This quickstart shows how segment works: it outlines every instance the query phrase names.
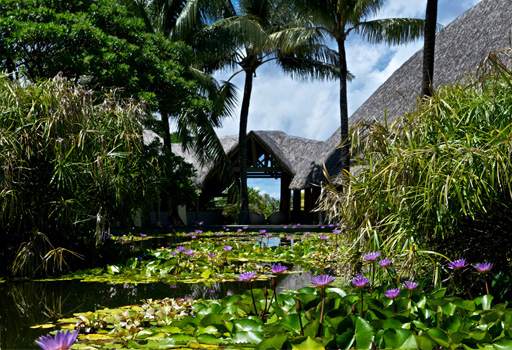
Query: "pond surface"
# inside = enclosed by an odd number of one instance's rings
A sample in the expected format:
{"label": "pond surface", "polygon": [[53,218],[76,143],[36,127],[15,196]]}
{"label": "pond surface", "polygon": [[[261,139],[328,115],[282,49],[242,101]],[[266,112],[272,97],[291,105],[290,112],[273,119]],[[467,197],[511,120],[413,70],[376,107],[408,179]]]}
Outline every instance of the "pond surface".
{"label": "pond surface", "polygon": [[[158,299],[168,297],[175,298],[188,296],[197,299],[218,299],[230,295],[243,293],[247,288],[247,283],[234,282],[216,283],[209,286],[205,285],[179,283],[171,288],[168,284],[161,283],[139,284],[110,284],[93,282],[89,283],[73,280],[69,281],[43,282],[12,282],[0,283],[0,343],[0,349],[40,349],[34,342],[39,336],[47,334],[49,330],[29,328],[36,325],[55,322],[58,318],[72,317],[73,313],[93,311],[107,307],[112,308],[127,305],[140,304],[141,299]],[[279,275],[276,279],[278,293],[287,290],[295,290],[310,285],[310,275],[305,273]],[[257,281],[252,284],[256,288],[270,287],[270,279],[266,281]],[[297,267],[290,270],[301,270]]]}

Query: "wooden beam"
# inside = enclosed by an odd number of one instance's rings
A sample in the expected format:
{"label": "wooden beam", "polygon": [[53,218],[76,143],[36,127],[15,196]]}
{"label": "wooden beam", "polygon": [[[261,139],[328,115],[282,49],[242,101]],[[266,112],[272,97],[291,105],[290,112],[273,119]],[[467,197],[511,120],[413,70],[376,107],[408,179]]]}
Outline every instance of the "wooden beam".
{"label": "wooden beam", "polygon": [[[247,170],[248,173],[253,172],[281,172],[281,169],[280,169],[276,167],[248,167]],[[235,167],[232,169],[236,172],[240,172],[240,168],[239,167]]]}

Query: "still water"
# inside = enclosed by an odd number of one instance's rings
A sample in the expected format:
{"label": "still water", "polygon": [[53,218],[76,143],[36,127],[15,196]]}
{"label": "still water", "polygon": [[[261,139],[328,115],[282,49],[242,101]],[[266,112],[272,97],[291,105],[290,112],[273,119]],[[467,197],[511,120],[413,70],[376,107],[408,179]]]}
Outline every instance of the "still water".
{"label": "still water", "polygon": [[[180,283],[174,288],[162,283],[138,284],[110,284],[93,282],[89,283],[77,281],[58,281],[56,282],[12,282],[0,283],[0,345],[0,349],[40,349],[34,342],[39,336],[47,334],[47,330],[29,328],[35,325],[55,322],[58,318],[72,317],[73,313],[91,311],[107,307],[117,307],[127,305],[140,304],[141,299],[156,299],[168,297],[174,298],[190,296],[195,299],[217,299],[230,295],[243,293],[247,288],[247,284],[236,282],[215,283],[210,286]],[[299,289],[310,284],[310,275],[304,273],[279,275],[277,279],[277,292]],[[271,287],[269,281],[258,281],[253,284],[255,288]]]}

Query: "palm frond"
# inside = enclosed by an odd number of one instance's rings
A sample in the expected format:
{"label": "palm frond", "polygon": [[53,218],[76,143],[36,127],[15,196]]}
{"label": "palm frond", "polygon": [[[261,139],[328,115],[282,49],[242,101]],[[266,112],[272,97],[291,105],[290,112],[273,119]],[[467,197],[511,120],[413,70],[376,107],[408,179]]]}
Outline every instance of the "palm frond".
{"label": "palm frond", "polygon": [[[188,0],[183,7],[176,21],[174,26],[170,29],[169,36],[171,40],[185,40],[189,34],[192,30],[197,24],[199,12],[199,8],[200,0]],[[161,16],[166,16],[168,12],[165,7],[161,12]],[[169,0],[165,1],[166,5],[170,0]]]}
{"label": "palm frond", "polygon": [[353,30],[365,39],[372,43],[386,43],[392,45],[397,45],[418,39],[423,35],[425,23],[423,19],[405,18],[393,18],[389,19],[381,19],[358,23],[353,29]]}

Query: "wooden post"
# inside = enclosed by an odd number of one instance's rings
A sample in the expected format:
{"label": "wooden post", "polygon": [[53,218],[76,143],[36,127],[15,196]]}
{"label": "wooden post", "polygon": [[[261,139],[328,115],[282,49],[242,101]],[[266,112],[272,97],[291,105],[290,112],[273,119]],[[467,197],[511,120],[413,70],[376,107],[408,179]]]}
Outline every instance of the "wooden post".
{"label": "wooden post", "polygon": [[290,222],[290,197],[291,199],[289,186],[291,182],[291,179],[289,175],[283,172],[281,178],[281,187],[280,206],[280,210],[285,216],[286,223]]}
{"label": "wooden post", "polygon": [[296,222],[296,223],[300,221],[301,211],[301,190],[294,190],[293,193],[293,208],[292,221]]}
{"label": "wooden post", "polygon": [[307,188],[303,191],[305,191],[305,216],[307,219],[308,220],[303,223],[310,223],[311,219],[311,214],[310,214],[314,207],[312,192],[312,190],[311,188]]}
{"label": "wooden post", "polygon": [[[317,203],[320,196],[321,190],[322,189],[318,186],[313,186],[312,189],[312,199],[311,199],[314,206],[318,205],[318,203]],[[323,212],[318,212],[317,215],[318,224],[323,223]]]}

